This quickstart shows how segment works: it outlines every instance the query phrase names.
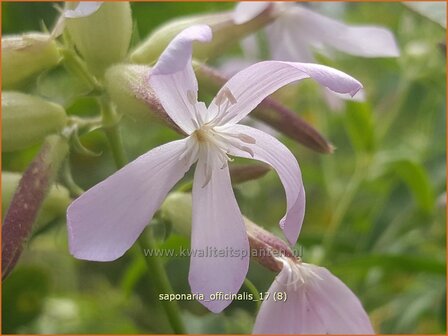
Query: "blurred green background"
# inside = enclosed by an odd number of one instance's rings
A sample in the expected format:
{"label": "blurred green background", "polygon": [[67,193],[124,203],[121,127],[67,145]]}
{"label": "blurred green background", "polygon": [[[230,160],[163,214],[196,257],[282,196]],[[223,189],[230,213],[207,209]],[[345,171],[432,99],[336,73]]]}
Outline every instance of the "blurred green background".
{"label": "blurred green background", "polygon": [[[400,3],[319,3],[311,6],[347,22],[382,25],[392,30],[401,49],[401,56],[396,59],[369,59],[334,53],[332,59],[320,54],[319,61],[349,73],[363,83],[369,100],[365,103],[348,103],[340,112],[330,111],[313,82],[283,88],[276,96],[320,130],[337,148],[333,155],[324,155],[313,152],[287,138],[281,138],[299,159],[307,194],[307,207],[305,220],[298,244],[303,246],[303,260],[327,267],[338,276],[360,297],[378,333],[446,333],[446,262],[445,189],[446,179],[445,30],[437,24],[419,15]],[[116,262],[98,263],[75,260],[68,252],[64,216],[34,235],[14,272],[3,283],[2,333],[171,333],[170,328],[153,288],[151,274],[147,274],[140,252],[134,248]],[[243,214],[282,237],[277,222],[283,215],[285,205],[283,189],[276,174],[271,172],[262,178],[236,186],[236,195]],[[252,302],[235,302],[220,315],[211,314],[197,302],[180,302],[189,333],[251,333],[257,306]],[[170,19],[192,13],[209,12],[234,8],[234,3],[168,3],[132,3],[132,9],[136,27],[132,44],[136,44],[157,26]],[[85,147],[103,154],[95,158],[72,152],[70,159],[75,180],[84,188],[92,186],[114,172],[115,168],[103,132],[95,131],[81,138]],[[42,30],[43,24],[51,28],[58,16],[53,3],[20,3],[2,2],[2,25],[3,35]],[[97,114],[96,105],[79,94],[83,91],[63,76],[56,76],[61,69],[55,69],[50,80],[39,83],[38,92],[65,106],[70,114],[87,116]],[[142,124],[124,117],[122,125],[126,149],[130,159],[177,136],[174,132],[157,124]],[[188,293],[188,258],[166,259],[166,265],[176,293]],[[38,147],[2,155],[4,171],[23,172],[38,151]],[[275,275],[252,261],[248,277],[261,292],[267,290]],[[188,238],[172,234],[161,246],[189,246]],[[240,52],[237,43],[226,55],[236,56]],[[211,63],[218,65],[226,59],[224,55]]]}

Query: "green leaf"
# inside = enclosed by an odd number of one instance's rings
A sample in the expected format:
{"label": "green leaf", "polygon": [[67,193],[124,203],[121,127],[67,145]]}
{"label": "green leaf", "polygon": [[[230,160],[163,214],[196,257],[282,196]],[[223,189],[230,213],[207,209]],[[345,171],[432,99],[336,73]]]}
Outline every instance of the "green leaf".
{"label": "green leaf", "polygon": [[446,263],[441,260],[437,260],[432,257],[427,257],[408,255],[375,254],[374,254],[370,254],[372,255],[358,256],[346,260],[342,262],[338,262],[332,265],[331,269],[335,271],[341,271],[345,269],[350,269],[367,270],[373,267],[378,267],[390,270],[397,270],[414,273],[419,272],[431,273],[444,276],[446,271]]}
{"label": "green leaf", "polygon": [[435,203],[435,198],[433,189],[428,176],[424,168],[420,163],[407,159],[400,159],[391,163],[391,170],[398,175],[409,188],[421,209],[429,213],[433,208]]}
{"label": "green leaf", "polygon": [[356,151],[361,152],[373,152],[375,148],[374,120],[371,108],[369,104],[365,103],[354,102],[348,101],[346,105],[345,124],[346,130],[352,144]]}
{"label": "green leaf", "polygon": [[49,290],[49,279],[47,275],[42,269],[35,267],[21,267],[11,274],[7,280],[3,282],[2,323],[2,331],[9,334],[17,332],[19,327],[27,325],[35,319],[42,312],[43,306],[43,302]]}
{"label": "green leaf", "polygon": [[435,193],[429,177],[423,165],[415,159],[411,158],[409,154],[405,155],[399,152],[390,152],[386,153],[382,153],[377,159],[377,168],[380,169],[374,173],[382,176],[386,174],[393,174],[403,181],[412,193],[415,200],[420,208],[427,213],[431,212],[434,208],[436,200]]}

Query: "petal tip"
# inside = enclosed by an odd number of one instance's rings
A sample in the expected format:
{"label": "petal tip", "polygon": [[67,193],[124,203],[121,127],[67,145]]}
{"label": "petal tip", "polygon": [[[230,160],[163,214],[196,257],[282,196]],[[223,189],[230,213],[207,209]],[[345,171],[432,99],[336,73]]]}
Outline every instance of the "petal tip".
{"label": "petal tip", "polygon": [[199,42],[206,43],[211,41],[213,36],[212,29],[207,25],[202,24],[198,25],[194,25],[187,28],[180,32],[169,44],[159,58],[158,62],[151,71],[151,75],[164,75],[173,74],[182,71],[187,65],[191,61],[193,42],[197,41]]}
{"label": "petal tip", "polygon": [[233,22],[238,25],[246,23],[254,19],[264,11],[271,5],[270,2],[263,2],[247,1],[238,3],[233,13]]}

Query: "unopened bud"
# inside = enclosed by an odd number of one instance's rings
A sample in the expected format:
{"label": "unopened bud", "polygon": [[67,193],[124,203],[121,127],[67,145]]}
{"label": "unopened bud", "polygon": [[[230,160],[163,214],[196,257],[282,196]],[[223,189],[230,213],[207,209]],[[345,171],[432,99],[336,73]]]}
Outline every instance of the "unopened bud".
{"label": "unopened bud", "polygon": [[[76,47],[86,62],[90,70],[97,76],[102,76],[108,67],[123,60],[127,54],[132,34],[132,19],[131,10],[129,2],[104,2],[99,9],[87,16],[70,18],[65,18],[65,25]],[[69,2],[67,4],[68,9],[74,9],[78,4]]]}
{"label": "unopened bud", "polygon": [[245,223],[253,258],[258,261],[262,265],[273,271],[278,272],[282,269],[283,265],[278,259],[279,256],[284,256],[294,258],[294,255],[287,243],[283,241],[283,240],[257,225],[245,217],[244,218]]}
{"label": "unopened bud", "polygon": [[213,34],[213,40],[209,43],[195,43],[194,48],[193,57],[200,59],[207,59],[215,57],[219,55],[228,47],[242,38],[254,32],[272,22],[277,17],[277,12],[273,10],[273,6],[267,6],[265,10],[251,20],[241,24],[235,24],[233,11],[229,11],[215,14],[204,14],[176,19],[162,26],[153,33],[140,45],[131,53],[131,59],[133,62],[150,64],[156,61],[160,55],[172,39],[179,33],[186,28],[196,24],[204,24],[211,27]]}
{"label": "unopened bud", "polygon": [[119,64],[108,69],[105,74],[105,85],[109,95],[116,105],[118,111],[123,114],[127,114],[134,119],[141,120],[147,120],[151,119],[151,114],[149,109],[143,98],[143,97],[148,95],[148,89],[149,85],[145,82],[145,78],[150,71],[150,67],[139,65],[127,65]]}
{"label": "unopened bud", "polygon": [[[53,185],[51,188],[43,203],[37,219],[36,226],[38,227],[47,224],[57,218],[61,218],[65,216],[67,206],[70,204],[71,200],[68,190],[64,187],[60,185]],[[1,176],[2,180],[2,215],[3,219],[11,202],[11,200],[19,184],[22,175],[14,172],[2,172]]]}
{"label": "unopened bud", "polygon": [[56,135],[50,135],[46,139],[39,153],[24,173],[14,194],[4,220],[2,228],[2,278],[6,277],[15,266],[21,254],[24,245],[31,233],[44,200],[58,172],[60,165],[67,155],[69,147],[67,141],[64,137]]}
{"label": "unopened bud", "polygon": [[19,87],[32,77],[41,72],[56,65],[61,58],[55,41],[48,34],[36,33],[29,33],[21,35],[7,36],[2,38],[2,85],[3,89],[14,89]]}
{"label": "unopened bud", "polygon": [[105,75],[105,85],[109,95],[120,113],[127,115],[134,119],[142,121],[152,121],[156,120],[161,121],[176,131],[183,134],[182,130],[176,125],[168,115],[162,106],[155,93],[149,85],[148,78],[151,68],[147,66],[139,65],[133,65],[119,64],[108,69]]}
{"label": "unopened bud", "polygon": [[256,179],[260,178],[266,174],[270,171],[270,167],[268,165],[261,163],[252,163],[254,164],[234,165],[230,166],[230,172],[232,184],[237,184]]}
{"label": "unopened bud", "polygon": [[7,91],[2,93],[2,151],[13,151],[23,149],[29,147],[42,141],[47,135],[58,132],[65,126],[67,118],[64,108],[57,104],[45,100],[39,97],[17,92]]}
{"label": "unopened bud", "polygon": [[191,232],[192,204],[192,197],[190,193],[172,192],[167,196],[160,209],[162,218],[170,222],[174,231],[179,234],[185,236],[190,236]]}

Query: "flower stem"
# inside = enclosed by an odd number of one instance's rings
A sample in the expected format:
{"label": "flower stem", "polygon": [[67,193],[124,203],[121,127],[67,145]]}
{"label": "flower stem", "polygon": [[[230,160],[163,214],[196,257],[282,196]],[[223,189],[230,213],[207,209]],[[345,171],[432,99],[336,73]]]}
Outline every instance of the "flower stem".
{"label": "flower stem", "polygon": [[[144,256],[147,267],[151,274],[157,288],[157,294],[170,294],[174,293],[161,259],[153,256]],[[164,308],[173,331],[178,334],[186,334],[186,330],[183,322],[177,302],[175,301],[162,300],[161,302]],[[147,230],[147,234],[142,234],[138,241],[142,251],[157,248],[151,230]]]}
{"label": "flower stem", "polygon": [[107,97],[103,96],[100,101],[102,114],[103,123],[103,127],[110,146],[115,163],[118,168],[124,167],[128,162],[125,150],[124,151],[123,143],[118,123],[119,117],[114,109],[112,105]]}
{"label": "flower stem", "polygon": [[332,251],[337,230],[340,226],[361,184],[364,179],[365,173],[365,168],[363,160],[358,159],[356,167],[354,172],[352,176],[345,189],[345,191],[339,199],[335,210],[331,218],[330,223],[327,229],[323,239],[323,244],[325,251],[326,255],[329,255]]}
{"label": "flower stem", "polygon": [[77,185],[73,178],[69,161],[68,157],[63,164],[63,167],[61,176],[63,183],[67,188],[70,192],[71,196],[77,197],[81,196],[84,192],[82,188]]}
{"label": "flower stem", "polygon": [[96,92],[102,92],[102,86],[96,79],[89,71],[85,63],[76,55],[74,51],[66,49],[67,48],[62,48],[61,51],[63,56],[64,64],[67,70],[79,78],[92,90]]}
{"label": "flower stem", "polygon": [[247,278],[245,278],[244,283],[244,284],[251,294],[252,293],[254,296],[254,300],[256,303],[257,310],[259,310],[261,304],[261,300],[259,292],[255,285]]}

